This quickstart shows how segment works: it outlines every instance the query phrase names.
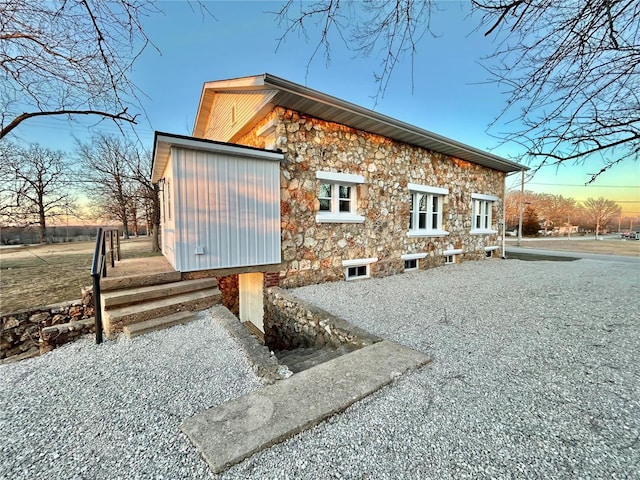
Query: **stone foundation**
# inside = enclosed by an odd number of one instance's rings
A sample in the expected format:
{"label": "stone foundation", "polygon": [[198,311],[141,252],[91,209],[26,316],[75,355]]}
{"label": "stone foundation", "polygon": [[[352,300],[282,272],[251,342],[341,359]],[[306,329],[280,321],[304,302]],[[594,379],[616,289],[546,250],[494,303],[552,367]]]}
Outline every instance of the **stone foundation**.
{"label": "stone foundation", "polygon": [[237,317],[239,316],[239,283],[238,274],[220,277],[216,277],[218,284],[218,288],[222,295],[222,304]]}
{"label": "stone foundation", "polygon": [[286,350],[298,348],[321,347],[327,345],[334,347],[347,346],[353,348],[360,348],[380,341],[380,339],[317,307],[296,298],[286,291],[278,287],[273,287],[265,290],[264,301],[264,317],[265,343],[273,350]]}
{"label": "stone foundation", "polygon": [[34,308],[6,314],[0,317],[0,362],[13,357],[26,358],[47,352],[61,345],[74,340],[78,337],[95,331],[94,322],[89,321],[94,313],[92,288],[83,290],[83,299]]}

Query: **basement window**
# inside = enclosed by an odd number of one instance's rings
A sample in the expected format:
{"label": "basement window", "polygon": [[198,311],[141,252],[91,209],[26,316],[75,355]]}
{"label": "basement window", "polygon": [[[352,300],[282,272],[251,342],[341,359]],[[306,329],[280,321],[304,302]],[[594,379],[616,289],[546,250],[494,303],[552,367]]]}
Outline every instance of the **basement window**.
{"label": "basement window", "polygon": [[370,265],[378,260],[377,258],[362,258],[364,259],[344,260],[342,263],[345,268],[345,280],[353,280],[366,278],[370,278]]}
{"label": "basement window", "polygon": [[499,248],[499,246],[487,246],[489,247],[485,247],[485,255],[487,258],[491,258],[493,256],[493,252]]}
{"label": "basement window", "polygon": [[405,260],[404,263],[404,271],[418,270],[418,259],[411,259],[409,260]]}
{"label": "basement window", "polygon": [[426,253],[416,253],[414,254],[407,254],[401,255],[401,258],[404,262],[404,271],[419,270],[419,260],[426,257]]}
{"label": "basement window", "polygon": [[444,251],[445,260],[445,264],[455,264],[457,259],[457,255],[462,254],[464,250],[460,249],[450,249]]}

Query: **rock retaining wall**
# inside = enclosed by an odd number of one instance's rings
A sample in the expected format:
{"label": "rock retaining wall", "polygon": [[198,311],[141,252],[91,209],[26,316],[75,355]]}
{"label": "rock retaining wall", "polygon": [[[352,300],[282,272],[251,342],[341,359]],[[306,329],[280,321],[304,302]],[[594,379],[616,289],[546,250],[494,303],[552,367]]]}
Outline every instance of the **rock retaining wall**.
{"label": "rock retaining wall", "polygon": [[27,358],[50,351],[58,346],[74,340],[78,337],[96,331],[92,318],[94,311],[92,289],[83,290],[83,299],[34,308],[6,314],[0,317],[0,363],[9,359]]}
{"label": "rock retaining wall", "polygon": [[278,287],[272,287],[265,290],[264,301],[264,318],[265,342],[271,349],[280,350],[285,350],[303,347],[321,347],[327,345],[335,347],[345,346],[358,348],[377,343],[380,339],[317,307],[295,297],[285,290]]}

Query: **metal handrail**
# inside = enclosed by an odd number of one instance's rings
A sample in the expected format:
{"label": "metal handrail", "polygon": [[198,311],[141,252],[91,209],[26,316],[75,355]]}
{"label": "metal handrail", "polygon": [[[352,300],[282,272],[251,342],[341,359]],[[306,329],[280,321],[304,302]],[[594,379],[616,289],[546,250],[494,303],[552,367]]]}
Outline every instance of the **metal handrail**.
{"label": "metal handrail", "polygon": [[[94,311],[96,344],[102,343],[102,335],[103,331],[102,322],[101,297],[100,279],[107,276],[106,247],[106,234],[109,233],[110,243],[110,261],[112,269],[115,264],[115,256],[120,261],[120,252],[119,233],[118,229],[98,227],[91,271],[93,282]],[[114,251],[114,232],[116,240],[116,246]]]}

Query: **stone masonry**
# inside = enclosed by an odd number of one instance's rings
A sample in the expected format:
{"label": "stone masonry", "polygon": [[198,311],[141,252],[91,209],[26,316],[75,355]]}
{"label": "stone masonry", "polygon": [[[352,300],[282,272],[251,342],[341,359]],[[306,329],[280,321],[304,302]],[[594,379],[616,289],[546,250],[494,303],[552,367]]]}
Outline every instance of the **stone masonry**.
{"label": "stone masonry", "polygon": [[72,341],[79,336],[95,332],[95,327],[93,317],[94,309],[92,289],[88,288],[83,291],[83,298],[78,300],[34,308],[6,314],[0,317],[0,363],[6,360],[13,359],[26,358],[47,352],[65,343]]}
{"label": "stone masonry", "polygon": [[[472,163],[338,124],[325,121],[277,107],[236,143],[264,148],[266,139],[257,135],[261,127],[271,121],[275,122],[276,147],[286,155],[281,168],[281,224],[283,267],[280,273],[280,286],[291,287],[344,279],[343,259],[378,258],[371,266],[371,276],[379,277],[402,272],[404,265],[401,255],[423,253],[427,256],[420,260],[420,269],[444,264],[446,250],[461,249],[458,261],[485,258],[485,247],[498,246],[498,234],[471,234],[472,214],[471,193],[494,195],[500,199],[493,204],[491,229],[496,230],[502,215],[504,173]],[[333,172],[363,175],[366,181],[357,187],[357,213],[365,217],[364,223],[316,223],[315,216],[319,208],[318,194],[320,181],[316,177],[316,171]],[[409,237],[410,194],[408,183],[448,188],[449,192],[444,198],[442,228],[450,234],[442,237]]]}
{"label": "stone masonry", "polygon": [[286,291],[278,287],[272,287],[265,290],[264,295],[264,315],[265,343],[269,348],[277,350],[288,350],[302,347],[305,348],[330,346],[334,348],[345,347],[356,349],[378,342],[380,339],[319,308],[293,296]]}

